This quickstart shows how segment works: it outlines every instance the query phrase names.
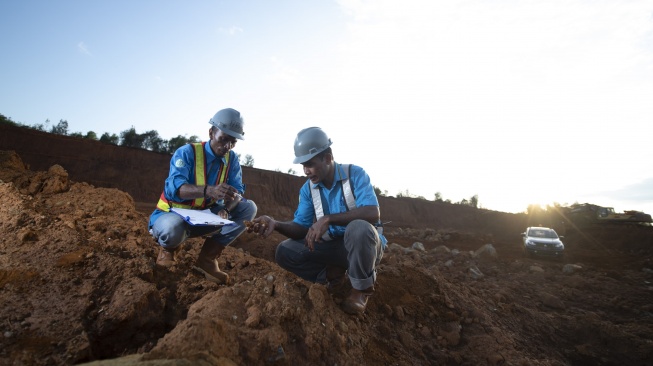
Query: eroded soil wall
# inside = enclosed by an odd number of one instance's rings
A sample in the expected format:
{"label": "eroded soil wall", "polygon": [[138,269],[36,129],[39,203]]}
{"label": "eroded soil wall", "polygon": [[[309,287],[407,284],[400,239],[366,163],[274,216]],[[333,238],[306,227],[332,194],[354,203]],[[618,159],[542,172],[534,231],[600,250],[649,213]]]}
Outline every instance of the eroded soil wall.
{"label": "eroded soil wall", "polygon": [[[137,204],[154,207],[168,172],[170,155],[140,149],[118,146],[88,139],[53,134],[26,128],[0,124],[0,150],[12,150],[17,152],[30,169],[37,171],[44,170],[55,164],[63,166],[73,181],[86,182],[98,187],[116,188],[129,193]],[[382,220],[396,227],[466,230],[472,228],[496,239],[520,241],[518,235],[527,226],[525,215],[499,212],[419,199],[386,197],[379,197]],[[283,220],[291,219],[298,201],[298,192],[305,178],[279,172],[247,167],[243,167],[243,176],[247,187],[246,196],[259,204],[259,214],[267,214]],[[352,156],[351,161],[357,160]]]}

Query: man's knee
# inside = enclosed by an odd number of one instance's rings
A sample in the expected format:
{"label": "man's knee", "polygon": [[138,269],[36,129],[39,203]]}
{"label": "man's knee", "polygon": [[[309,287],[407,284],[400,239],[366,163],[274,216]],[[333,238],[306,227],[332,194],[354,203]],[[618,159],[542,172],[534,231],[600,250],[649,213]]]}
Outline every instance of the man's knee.
{"label": "man's knee", "polygon": [[300,258],[301,254],[298,247],[298,243],[291,239],[287,239],[278,245],[275,250],[275,262],[283,268],[287,269],[301,262]]}
{"label": "man's knee", "polygon": [[287,261],[288,253],[288,249],[284,247],[284,242],[278,244],[275,250],[275,262],[283,267],[282,263],[286,263]]}
{"label": "man's knee", "polygon": [[153,228],[153,235],[159,244],[165,248],[170,249],[175,249],[187,238],[187,234],[185,228],[181,225],[162,225],[165,223],[161,223],[161,225],[156,225],[156,222]]}
{"label": "man's knee", "polygon": [[376,231],[373,225],[364,220],[358,219],[349,223],[346,228],[345,233],[345,237],[349,237],[354,236],[358,238],[364,238],[366,237],[373,238]]}
{"label": "man's knee", "polygon": [[250,200],[246,200],[248,201],[241,201],[238,205],[238,214],[237,212],[238,218],[245,220],[251,220],[256,216],[257,210],[257,206],[254,201]]}
{"label": "man's knee", "polygon": [[183,219],[179,215],[172,213],[167,213],[160,216],[153,224],[151,232],[156,241],[165,248],[170,249],[176,249],[188,236],[187,228]]}
{"label": "man's knee", "polygon": [[244,212],[245,216],[252,218],[254,218],[257,212],[257,206],[255,202],[251,200],[247,200],[249,201],[244,202],[245,207]]}

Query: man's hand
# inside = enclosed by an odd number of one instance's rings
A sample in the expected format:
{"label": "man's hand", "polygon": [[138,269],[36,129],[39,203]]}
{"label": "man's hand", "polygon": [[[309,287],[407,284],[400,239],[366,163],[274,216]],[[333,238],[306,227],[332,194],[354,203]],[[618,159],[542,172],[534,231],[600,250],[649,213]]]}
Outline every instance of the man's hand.
{"label": "man's hand", "polygon": [[322,242],[322,236],[327,232],[329,225],[329,220],[328,216],[323,216],[316,222],[310,227],[305,237],[306,243],[310,251],[313,251],[315,242]]}
{"label": "man's hand", "polygon": [[263,215],[250,221],[244,221],[245,226],[248,233],[255,233],[261,237],[266,238],[273,232],[276,225],[276,221],[272,217]]}
{"label": "man's hand", "polygon": [[206,187],[206,197],[211,198],[217,201],[218,200],[223,199],[226,201],[233,201],[238,193],[238,191],[232,186],[226,183],[221,184],[216,186],[210,186],[210,185]]}

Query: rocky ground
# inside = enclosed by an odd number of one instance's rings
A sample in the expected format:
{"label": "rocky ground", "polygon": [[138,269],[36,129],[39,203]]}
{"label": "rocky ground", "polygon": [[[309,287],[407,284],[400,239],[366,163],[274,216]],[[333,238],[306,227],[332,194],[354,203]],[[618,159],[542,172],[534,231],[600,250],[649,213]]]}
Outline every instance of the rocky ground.
{"label": "rocky ground", "polygon": [[55,164],[47,171],[29,171],[16,154],[0,153],[0,326],[0,365],[70,365],[88,363],[99,365],[404,365],[653,365],[653,229],[649,227],[603,227],[565,233],[567,252],[563,260],[524,257],[517,232],[513,239],[498,239],[469,230],[423,227],[419,228],[385,227],[390,244],[379,269],[377,289],[364,316],[347,316],[338,306],[344,294],[330,295],[322,285],[310,284],[279,268],[272,260],[275,245],[284,238],[276,235],[265,240],[246,233],[224,252],[219,264],[233,279],[227,287],[213,284],[191,268],[201,246],[201,239],[190,239],[183,246],[178,264],[169,270],[154,266],[157,248],[145,225],[151,207],[139,205],[126,192],[71,181],[65,169]]}

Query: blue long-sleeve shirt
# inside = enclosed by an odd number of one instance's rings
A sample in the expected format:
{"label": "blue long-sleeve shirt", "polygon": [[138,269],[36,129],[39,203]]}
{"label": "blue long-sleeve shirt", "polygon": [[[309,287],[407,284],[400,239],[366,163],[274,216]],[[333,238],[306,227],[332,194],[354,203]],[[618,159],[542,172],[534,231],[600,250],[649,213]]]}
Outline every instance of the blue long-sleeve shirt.
{"label": "blue long-sleeve shirt", "polygon": [[[196,184],[195,179],[195,152],[192,144],[186,144],[175,151],[170,161],[170,165],[169,174],[164,184],[164,194],[167,199],[178,202],[184,201],[179,195],[179,188],[185,184]],[[216,182],[220,169],[226,162],[226,158],[216,156],[210,148],[210,142],[204,144],[204,150],[206,166],[206,183],[212,185]],[[235,152],[229,150],[230,158],[229,170],[226,183],[232,186],[242,194],[245,192],[245,185],[242,181],[242,169]],[[150,217],[149,224],[150,228],[159,216],[165,212],[156,208]]]}

